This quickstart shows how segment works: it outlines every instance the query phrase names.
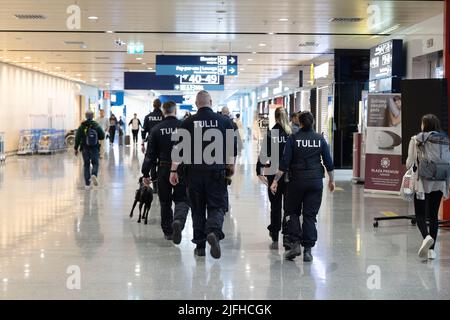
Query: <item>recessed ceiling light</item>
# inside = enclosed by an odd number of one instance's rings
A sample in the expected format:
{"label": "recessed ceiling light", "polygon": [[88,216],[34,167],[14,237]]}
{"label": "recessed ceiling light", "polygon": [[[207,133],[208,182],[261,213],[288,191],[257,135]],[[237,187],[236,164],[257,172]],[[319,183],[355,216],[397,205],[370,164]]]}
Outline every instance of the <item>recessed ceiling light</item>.
{"label": "recessed ceiling light", "polygon": [[78,74],[75,76],[80,77],[82,76],[82,74]]}
{"label": "recessed ceiling light", "polygon": [[148,70],[153,70],[153,68],[151,67],[149,67]]}
{"label": "recessed ceiling light", "polygon": [[256,54],[258,53],[254,51],[253,53],[252,51],[252,54]]}
{"label": "recessed ceiling light", "polygon": [[252,60],[254,59],[251,58],[247,59],[247,61],[254,61]]}
{"label": "recessed ceiling light", "polygon": [[274,33],[272,32],[267,33],[270,35],[274,35]]}
{"label": "recessed ceiling light", "polygon": [[240,68],[240,71],[245,71],[245,69],[244,68]]}
{"label": "recessed ceiling light", "polygon": [[287,18],[280,18],[279,21],[281,22],[285,22],[290,20]]}
{"label": "recessed ceiling light", "polygon": [[55,69],[60,70],[62,68],[58,66],[56,67],[55,68]]}
{"label": "recessed ceiling light", "polygon": [[89,16],[88,19],[91,20],[98,20],[98,17],[96,16]]}
{"label": "recessed ceiling light", "polygon": [[259,45],[260,47],[264,47],[267,45],[264,43],[260,43]]}
{"label": "recessed ceiling light", "polygon": [[106,31],[106,33],[111,34],[115,32],[113,31],[110,30]]}
{"label": "recessed ceiling light", "polygon": [[31,57],[27,56],[23,58],[27,60],[31,59]]}
{"label": "recessed ceiling light", "polygon": [[137,57],[136,60],[143,60],[143,58],[141,57]]}

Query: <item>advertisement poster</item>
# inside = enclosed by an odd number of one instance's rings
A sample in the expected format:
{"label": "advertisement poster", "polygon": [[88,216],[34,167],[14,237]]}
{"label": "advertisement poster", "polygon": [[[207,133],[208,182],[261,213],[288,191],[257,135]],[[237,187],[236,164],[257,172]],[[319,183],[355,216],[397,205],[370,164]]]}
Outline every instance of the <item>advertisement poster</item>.
{"label": "advertisement poster", "polygon": [[402,114],[400,94],[369,94],[368,99],[366,148],[365,169],[365,190],[370,191],[392,193],[399,193],[405,169],[402,163],[402,137],[401,122]]}

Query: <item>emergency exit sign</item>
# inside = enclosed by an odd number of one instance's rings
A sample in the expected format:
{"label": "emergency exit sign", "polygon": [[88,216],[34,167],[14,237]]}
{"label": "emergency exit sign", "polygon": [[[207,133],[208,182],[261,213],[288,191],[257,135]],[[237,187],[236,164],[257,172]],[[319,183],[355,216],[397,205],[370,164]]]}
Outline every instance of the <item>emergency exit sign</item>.
{"label": "emergency exit sign", "polygon": [[132,43],[127,45],[127,53],[133,55],[143,55],[144,53],[144,44],[138,43]]}

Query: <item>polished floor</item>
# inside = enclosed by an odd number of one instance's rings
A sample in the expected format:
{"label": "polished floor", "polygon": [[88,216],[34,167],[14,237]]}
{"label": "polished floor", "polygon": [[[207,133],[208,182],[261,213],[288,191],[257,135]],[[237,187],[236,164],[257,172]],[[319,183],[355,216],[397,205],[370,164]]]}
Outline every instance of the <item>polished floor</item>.
{"label": "polished floor", "polygon": [[416,256],[421,239],[418,230],[407,221],[382,222],[377,230],[372,227],[373,218],[384,212],[403,214],[413,209],[406,203],[396,198],[365,195],[361,186],[345,181],[338,181],[339,190],[333,194],[325,193],[318,221],[319,241],[314,251],[314,263],[306,264],[300,259],[294,262],[284,261],[282,248],[272,251],[266,228],[269,220],[269,208],[266,190],[258,181],[254,174],[254,148],[247,146],[247,153],[240,161],[237,174],[230,190],[231,214],[226,215],[224,227],[226,238],[222,243],[223,258],[217,262],[210,257],[196,258],[193,253],[191,222],[189,218],[182,243],[178,247],[164,240],[160,227],[158,200],[154,201],[149,225],[141,225],[128,217],[143,155],[132,148],[115,147],[101,164],[101,187],[87,193],[83,188],[81,166],[81,160],[68,153],[46,156],[11,158],[0,169],[0,299],[302,299],[450,299],[450,233],[442,230],[437,248],[438,260],[424,263]]}

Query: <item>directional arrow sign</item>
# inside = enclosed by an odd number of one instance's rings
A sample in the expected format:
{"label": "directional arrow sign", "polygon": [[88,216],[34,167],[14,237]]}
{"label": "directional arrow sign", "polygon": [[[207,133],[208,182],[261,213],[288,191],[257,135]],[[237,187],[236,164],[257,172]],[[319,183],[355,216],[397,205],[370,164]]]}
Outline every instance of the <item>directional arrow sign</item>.
{"label": "directional arrow sign", "polygon": [[156,71],[157,75],[205,75],[238,76],[238,56],[193,56],[171,55],[156,55]]}

